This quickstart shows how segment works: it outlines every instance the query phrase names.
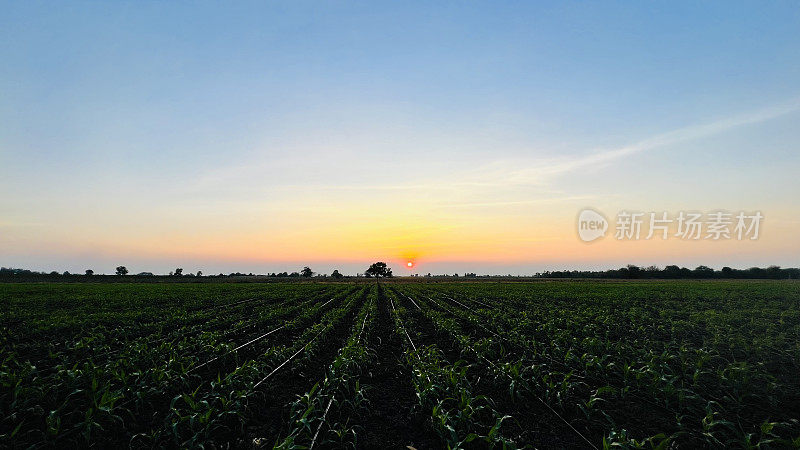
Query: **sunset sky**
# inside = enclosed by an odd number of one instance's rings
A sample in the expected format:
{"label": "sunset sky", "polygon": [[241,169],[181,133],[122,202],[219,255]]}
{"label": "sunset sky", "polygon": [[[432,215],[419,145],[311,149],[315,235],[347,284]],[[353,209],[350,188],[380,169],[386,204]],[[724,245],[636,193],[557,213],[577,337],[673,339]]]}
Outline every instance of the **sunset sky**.
{"label": "sunset sky", "polygon": [[[356,273],[375,260],[387,261],[397,274],[459,272],[530,274],[541,270],[614,268],[625,264],[800,267],[800,7],[797,2],[717,2],[306,2],[69,2],[0,2],[0,265],[40,270],[112,272],[120,263],[135,271],[167,272],[177,267],[206,273],[295,271],[308,264],[314,271]],[[615,240],[613,230],[597,242],[583,243],[576,234],[576,216],[586,206],[604,213],[612,222],[618,211],[760,211],[765,217],[758,240]]]}

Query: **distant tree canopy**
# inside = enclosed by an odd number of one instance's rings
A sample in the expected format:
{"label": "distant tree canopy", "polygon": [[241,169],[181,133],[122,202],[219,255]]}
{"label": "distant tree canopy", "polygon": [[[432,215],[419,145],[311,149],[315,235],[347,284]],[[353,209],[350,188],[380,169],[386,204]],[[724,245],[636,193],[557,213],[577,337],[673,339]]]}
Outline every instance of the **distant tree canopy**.
{"label": "distant tree canopy", "polygon": [[175,272],[174,270],[174,275],[179,277],[183,275],[183,268],[176,268]]}
{"label": "distant tree canopy", "polygon": [[651,266],[643,268],[633,265],[629,265],[622,268],[603,271],[549,271],[535,274],[540,278],[612,278],[635,279],[800,279],[800,268],[781,268],[777,266],[770,266],[766,268],[753,267],[748,269],[733,269],[727,266],[718,271],[704,265],[691,269],[674,265],[668,265],[661,269],[655,266]]}
{"label": "distant tree canopy", "polygon": [[307,266],[305,266],[301,271],[300,273],[302,277],[304,277],[309,278],[313,276],[314,272]]}
{"label": "distant tree canopy", "polygon": [[340,279],[344,277],[338,270],[339,269],[336,269],[332,272],[331,277],[336,279]]}
{"label": "distant tree canopy", "polygon": [[94,271],[90,269],[88,269],[85,271],[85,275],[88,276],[92,276],[94,273]]}
{"label": "distant tree canopy", "polygon": [[388,265],[384,262],[376,262],[371,265],[365,272],[365,276],[370,277],[374,277],[378,278],[383,277],[393,277],[392,270],[386,266]]}
{"label": "distant tree canopy", "polygon": [[128,269],[124,266],[118,266],[116,269],[116,275],[127,275],[128,273]]}

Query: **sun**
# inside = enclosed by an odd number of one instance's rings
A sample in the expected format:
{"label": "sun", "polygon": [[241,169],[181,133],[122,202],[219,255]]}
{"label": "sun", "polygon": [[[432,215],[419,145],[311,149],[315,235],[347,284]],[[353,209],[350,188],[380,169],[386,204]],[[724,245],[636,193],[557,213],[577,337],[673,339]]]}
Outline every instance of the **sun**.
{"label": "sun", "polygon": [[408,261],[406,265],[407,265],[408,269],[409,268],[413,267],[414,263],[412,261]]}

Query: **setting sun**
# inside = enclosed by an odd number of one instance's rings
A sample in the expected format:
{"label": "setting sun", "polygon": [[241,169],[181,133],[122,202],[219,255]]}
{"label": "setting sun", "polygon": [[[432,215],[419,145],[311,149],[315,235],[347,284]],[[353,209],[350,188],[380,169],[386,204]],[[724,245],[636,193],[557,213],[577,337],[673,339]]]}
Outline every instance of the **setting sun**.
{"label": "setting sun", "polygon": [[410,268],[413,267],[414,263],[413,265],[413,262],[409,261],[406,265]]}

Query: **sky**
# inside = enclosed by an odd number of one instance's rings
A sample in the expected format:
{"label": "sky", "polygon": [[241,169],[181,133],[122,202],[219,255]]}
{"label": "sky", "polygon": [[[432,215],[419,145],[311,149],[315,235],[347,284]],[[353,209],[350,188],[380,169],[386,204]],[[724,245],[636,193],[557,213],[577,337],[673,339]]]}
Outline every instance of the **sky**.
{"label": "sky", "polygon": [[[0,2],[0,266],[111,274],[119,264],[133,272],[165,273],[177,267],[207,273],[295,271],[306,265],[319,272],[357,273],[375,261],[387,261],[397,274],[451,273],[526,274],[555,269],[601,269],[637,265],[800,266],[800,6],[795,2],[208,2]],[[615,219],[620,211],[667,212],[671,218],[683,211],[762,213],[759,239],[615,239]],[[585,207],[601,212],[611,222],[608,235],[590,243],[578,238],[576,218]]]}

